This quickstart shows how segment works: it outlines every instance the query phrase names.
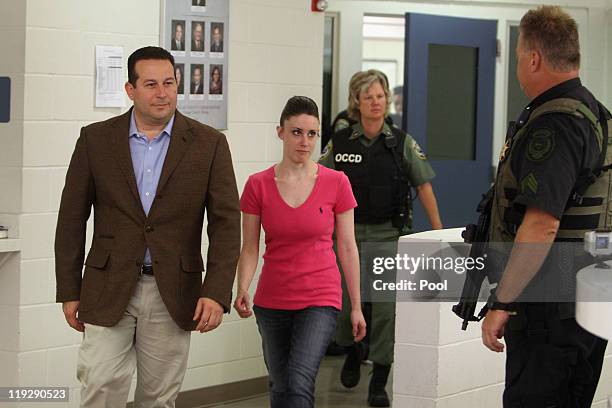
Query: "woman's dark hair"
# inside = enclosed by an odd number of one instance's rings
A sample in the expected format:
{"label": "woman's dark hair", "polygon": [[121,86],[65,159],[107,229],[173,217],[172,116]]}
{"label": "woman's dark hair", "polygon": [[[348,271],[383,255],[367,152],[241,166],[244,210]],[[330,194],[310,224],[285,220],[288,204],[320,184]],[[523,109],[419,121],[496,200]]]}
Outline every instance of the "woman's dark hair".
{"label": "woman's dark hair", "polygon": [[160,47],[152,46],[148,46],[136,50],[128,57],[128,82],[135,87],[138,77],[135,68],[136,63],[141,60],[168,60],[172,65],[174,71],[175,65],[173,56],[166,50]]}
{"label": "woman's dark hair", "polygon": [[280,119],[280,125],[282,128],[284,121],[291,117],[296,116],[303,114],[309,115],[315,117],[319,120],[319,115],[318,108],[316,104],[312,99],[305,96],[292,96],[287,102],[281,114]]}

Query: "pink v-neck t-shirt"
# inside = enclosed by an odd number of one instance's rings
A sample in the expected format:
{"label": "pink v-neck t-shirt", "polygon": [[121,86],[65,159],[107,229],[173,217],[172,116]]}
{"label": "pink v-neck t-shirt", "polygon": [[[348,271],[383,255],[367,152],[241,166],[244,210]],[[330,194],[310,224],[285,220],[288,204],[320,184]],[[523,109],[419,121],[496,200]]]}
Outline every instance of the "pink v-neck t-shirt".
{"label": "pink v-neck t-shirt", "polygon": [[264,171],[251,175],[246,184],[240,202],[242,212],[260,216],[262,226],[265,233],[265,248],[263,269],[260,275],[254,301],[257,306],[274,309],[297,310],[312,306],[331,306],[341,310],[342,304],[341,279],[333,249],[332,234],[334,230],[335,215],[348,211],[357,205],[347,176],[343,173],[318,165],[318,174],[312,191],[304,203],[296,208],[289,206],[282,198],[275,181],[274,166]]}

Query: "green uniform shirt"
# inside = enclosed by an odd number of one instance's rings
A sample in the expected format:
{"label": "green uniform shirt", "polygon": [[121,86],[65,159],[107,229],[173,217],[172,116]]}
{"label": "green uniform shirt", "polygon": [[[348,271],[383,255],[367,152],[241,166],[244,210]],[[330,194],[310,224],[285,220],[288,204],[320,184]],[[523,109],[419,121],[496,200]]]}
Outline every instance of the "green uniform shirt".
{"label": "green uniform shirt", "polygon": [[[410,180],[411,185],[415,187],[428,182],[436,176],[426,157],[418,144],[410,135],[406,134],[406,138],[402,158],[402,164]],[[358,244],[363,241],[377,242],[390,241],[395,241],[399,238],[400,232],[389,221],[381,224],[356,224],[355,229],[355,233]],[[365,136],[361,123],[357,123],[352,126],[353,131],[350,137],[351,140],[358,138],[360,142],[367,147],[371,146],[381,137],[392,134],[390,126],[385,122],[380,135],[372,139]],[[329,168],[335,169],[334,162],[333,145],[331,138],[318,162]],[[407,230],[403,230],[402,235],[411,232]]]}
{"label": "green uniform shirt", "polygon": [[[435,177],[435,173],[427,160],[425,155],[418,144],[410,135],[406,134],[406,139],[402,156],[402,164],[408,175],[412,186],[418,186],[428,182]],[[392,134],[390,126],[385,122],[380,135],[372,139],[365,136],[361,123],[357,123],[352,126],[353,132],[349,138],[351,140],[358,138],[360,142],[363,146],[370,147],[382,136]],[[329,168],[334,169],[333,143],[331,138],[324,150],[324,151],[318,162]]]}
{"label": "green uniform shirt", "polygon": [[[395,272],[388,271],[384,277],[373,275],[371,267],[372,263],[372,257],[395,257],[397,253],[397,243],[401,232],[393,226],[391,220],[381,224],[355,224],[355,235],[360,257],[360,282],[362,290],[362,301],[373,302],[371,326],[376,329],[371,332],[369,359],[379,364],[388,365],[393,363],[395,336],[395,299],[386,292],[382,295],[372,290],[372,279],[383,279],[387,282],[396,282]],[[412,186],[419,186],[431,180],[435,175],[425,156],[416,142],[412,137],[406,135],[402,159],[402,164],[408,176]],[[347,291],[344,286],[343,295],[343,308],[338,320],[338,328],[336,334],[336,341],[341,345],[349,345],[353,344],[352,328],[350,318],[351,309]],[[349,136],[350,140],[357,139],[367,148],[372,146],[380,137],[392,134],[391,129],[387,123],[384,124],[380,135],[371,140],[365,136],[361,123],[357,123],[352,126],[353,133]],[[335,169],[332,139],[326,147],[322,156],[318,161],[324,166]],[[402,231],[402,236],[411,231]]]}

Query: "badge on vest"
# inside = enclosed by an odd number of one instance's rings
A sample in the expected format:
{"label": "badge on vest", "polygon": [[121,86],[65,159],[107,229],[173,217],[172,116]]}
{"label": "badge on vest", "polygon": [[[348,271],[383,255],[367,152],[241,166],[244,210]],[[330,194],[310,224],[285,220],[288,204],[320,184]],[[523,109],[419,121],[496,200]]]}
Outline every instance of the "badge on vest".
{"label": "badge on vest", "polygon": [[540,128],[532,132],[529,136],[529,142],[527,146],[527,157],[530,161],[537,162],[544,162],[552,153],[555,146],[554,133],[551,129],[545,128]]}
{"label": "badge on vest", "polygon": [[324,159],[331,153],[332,149],[332,141],[330,140],[325,147],[319,160],[323,160]]}
{"label": "badge on vest", "polygon": [[358,154],[351,154],[347,153],[341,154],[343,153],[339,153],[335,155],[334,159],[336,162],[353,163],[358,163],[362,162],[362,155]]}
{"label": "badge on vest", "polygon": [[506,159],[508,152],[510,148],[511,141],[509,138],[505,143],[500,153],[499,160],[500,163],[504,161]]}

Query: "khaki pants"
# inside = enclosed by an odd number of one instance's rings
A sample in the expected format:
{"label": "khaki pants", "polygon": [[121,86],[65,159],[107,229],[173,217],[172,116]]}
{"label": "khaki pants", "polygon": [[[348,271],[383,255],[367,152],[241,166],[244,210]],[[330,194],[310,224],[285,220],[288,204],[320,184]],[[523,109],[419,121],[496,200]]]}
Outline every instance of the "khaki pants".
{"label": "khaki pants", "polygon": [[123,318],[114,327],[107,327],[85,324],[84,338],[80,348],[78,361],[77,376],[82,385],[81,394],[81,407],[94,408],[106,408],[125,407],[134,371],[137,366],[137,380],[134,404],[134,408],[157,407],[174,407],[186,369],[191,333],[183,330],[172,320],[161,298],[154,277],[142,274]]}

